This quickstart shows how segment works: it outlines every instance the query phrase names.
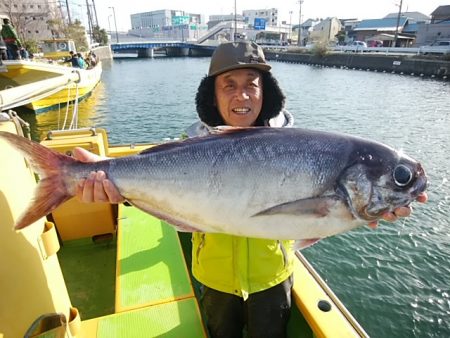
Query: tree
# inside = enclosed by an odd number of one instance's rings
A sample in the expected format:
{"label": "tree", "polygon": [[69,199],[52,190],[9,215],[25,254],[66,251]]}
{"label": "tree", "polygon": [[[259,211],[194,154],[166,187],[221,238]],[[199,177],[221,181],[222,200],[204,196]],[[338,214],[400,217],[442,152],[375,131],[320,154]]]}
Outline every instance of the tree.
{"label": "tree", "polygon": [[65,37],[65,34],[66,26],[64,22],[61,18],[53,18],[48,20],[47,19],[47,24],[51,32],[53,38],[61,38]]}
{"label": "tree", "polygon": [[[85,28],[78,19],[69,24],[66,24],[63,13],[55,1],[29,0],[2,0],[4,10],[3,12],[10,20],[22,41],[27,41],[29,46],[33,49],[39,40],[53,38],[65,38],[74,40],[77,50],[84,51],[88,51],[88,42]],[[107,44],[108,41],[106,31],[96,26],[93,32],[94,36],[94,40],[101,44]]]}
{"label": "tree", "polygon": [[108,35],[105,29],[101,29],[99,26],[95,26],[93,29],[93,40],[101,45],[107,45],[108,43]]}
{"label": "tree", "polygon": [[72,24],[65,24],[63,20],[58,18],[54,18],[47,21],[48,26],[49,26],[52,33],[52,38],[65,38],[73,40],[78,51],[88,51],[88,45],[85,27],[84,27],[79,20],[75,20]]}
{"label": "tree", "polygon": [[88,49],[88,45],[85,27],[83,26],[79,20],[75,20],[72,24],[68,24],[65,29],[64,31],[65,35],[65,37],[73,40],[77,49],[77,51],[87,51]]}
{"label": "tree", "polygon": [[38,42],[35,40],[33,39],[23,40],[23,45],[26,49],[29,52],[33,53],[33,54],[38,52],[39,50],[38,46]]}
{"label": "tree", "polygon": [[339,45],[343,45],[345,41],[346,35],[346,34],[345,30],[341,29],[336,35],[335,37],[337,38],[338,42]]}

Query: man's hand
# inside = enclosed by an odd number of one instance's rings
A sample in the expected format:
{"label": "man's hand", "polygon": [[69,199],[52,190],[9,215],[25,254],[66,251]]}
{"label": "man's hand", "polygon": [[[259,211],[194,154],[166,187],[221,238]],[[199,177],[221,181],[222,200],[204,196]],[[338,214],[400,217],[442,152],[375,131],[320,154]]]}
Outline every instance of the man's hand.
{"label": "man's hand", "polygon": [[[412,209],[409,205],[405,207],[400,207],[394,210],[394,212],[389,212],[384,214],[382,218],[386,221],[391,222],[395,222],[398,218],[403,217],[408,217],[412,213]],[[428,199],[428,196],[426,192],[422,192],[415,200],[421,203],[426,203]],[[375,229],[378,225],[378,221],[373,221],[368,224],[370,228]]]}
{"label": "man's hand", "polygon": [[[124,202],[125,198],[120,193],[111,181],[106,178],[106,174],[102,170],[97,172],[91,172],[87,178],[79,181],[77,187],[76,195],[79,200],[85,203],[99,202],[120,203]],[[73,151],[73,157],[83,162],[95,162],[105,159],[82,148],[76,147]]]}

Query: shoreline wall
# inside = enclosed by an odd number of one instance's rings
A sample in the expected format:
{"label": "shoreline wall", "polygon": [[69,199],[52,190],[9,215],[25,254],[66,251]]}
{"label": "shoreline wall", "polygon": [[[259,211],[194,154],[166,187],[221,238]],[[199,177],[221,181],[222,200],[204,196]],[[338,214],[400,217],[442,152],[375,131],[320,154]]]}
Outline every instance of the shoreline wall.
{"label": "shoreline wall", "polygon": [[112,52],[109,44],[106,46],[102,46],[94,48],[92,50],[97,56],[97,57],[99,60],[112,59]]}
{"label": "shoreline wall", "polygon": [[400,55],[380,55],[355,53],[327,54],[323,56],[303,53],[295,53],[277,52],[266,50],[265,55],[267,60],[272,61],[288,62],[341,68],[348,69],[355,69],[368,70],[380,72],[386,72],[419,76],[425,76],[450,81],[450,61],[433,59],[423,59],[410,56]]}

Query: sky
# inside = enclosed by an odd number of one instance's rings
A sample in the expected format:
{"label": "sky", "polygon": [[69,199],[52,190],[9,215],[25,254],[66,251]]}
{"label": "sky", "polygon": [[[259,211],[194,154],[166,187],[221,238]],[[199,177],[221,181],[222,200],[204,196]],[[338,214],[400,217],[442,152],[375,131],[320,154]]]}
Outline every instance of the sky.
{"label": "sky", "polygon": [[[113,14],[112,6],[115,13],[118,31],[126,31],[131,28],[130,14],[164,9],[181,10],[196,14],[204,14],[207,21],[209,15],[234,13],[235,1],[238,14],[247,9],[255,9],[278,8],[279,22],[284,21],[288,23],[297,24],[299,20],[299,13],[300,5],[298,0],[245,0],[224,0],[220,1],[208,0],[169,0],[164,2],[156,1],[128,0],[94,0],[97,11],[98,20],[101,27],[109,30],[109,23],[114,30],[114,17],[110,17],[108,23],[108,17]],[[376,19],[381,18],[390,13],[398,13],[400,0],[302,0],[301,10],[302,14],[302,22],[309,18],[324,18],[331,17],[365,19]],[[450,5],[450,0],[402,0],[402,11],[419,12],[429,16],[439,5]]]}

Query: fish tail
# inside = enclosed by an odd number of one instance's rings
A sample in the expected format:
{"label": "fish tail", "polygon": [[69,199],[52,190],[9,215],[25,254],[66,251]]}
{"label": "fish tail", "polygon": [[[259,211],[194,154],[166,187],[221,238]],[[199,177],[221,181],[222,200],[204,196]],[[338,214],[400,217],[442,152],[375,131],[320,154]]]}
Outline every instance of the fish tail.
{"label": "fish tail", "polygon": [[18,219],[14,227],[16,230],[24,228],[50,213],[61,204],[73,196],[69,191],[64,180],[62,167],[77,161],[70,157],[56,152],[35,142],[8,132],[0,132],[0,139],[3,139],[23,154],[35,172],[39,174],[40,179],[36,188],[34,196],[25,212]]}

